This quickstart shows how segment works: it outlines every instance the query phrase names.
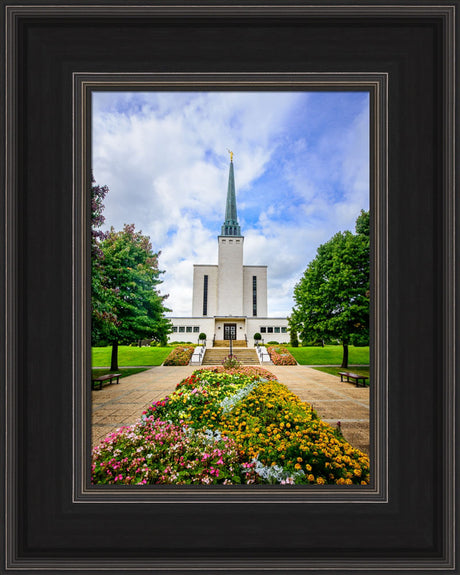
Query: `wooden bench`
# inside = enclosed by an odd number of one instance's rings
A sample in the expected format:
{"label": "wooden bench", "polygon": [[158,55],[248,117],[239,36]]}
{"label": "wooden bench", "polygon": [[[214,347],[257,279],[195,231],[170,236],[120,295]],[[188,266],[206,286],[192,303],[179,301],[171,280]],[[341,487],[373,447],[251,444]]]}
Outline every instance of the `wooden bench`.
{"label": "wooden bench", "polygon": [[110,380],[110,384],[112,384],[113,379],[116,379],[116,384],[120,383],[119,382],[119,377],[122,375],[119,373],[112,373],[114,374],[109,374],[103,375],[96,377],[92,377],[92,389],[96,389],[96,386],[99,385],[99,390],[103,389],[102,388],[102,382]]}
{"label": "wooden bench", "polygon": [[[369,377],[347,372],[339,372],[339,374],[341,378],[341,382],[344,382],[343,378],[345,377],[347,378],[347,382],[350,382],[350,379],[354,381],[356,386],[366,386],[366,381]],[[361,385],[360,380],[362,380],[362,384]]]}

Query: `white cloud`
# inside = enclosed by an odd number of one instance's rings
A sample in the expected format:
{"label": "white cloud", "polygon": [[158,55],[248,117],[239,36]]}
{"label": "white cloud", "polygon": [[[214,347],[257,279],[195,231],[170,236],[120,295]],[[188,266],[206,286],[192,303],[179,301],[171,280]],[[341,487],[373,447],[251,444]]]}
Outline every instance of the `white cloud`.
{"label": "white cloud", "polygon": [[299,130],[299,110],[305,111],[302,122],[308,117],[310,96],[304,93],[230,93],[122,93],[96,94],[93,100],[93,170],[97,183],[108,185],[110,190],[105,203],[106,223],[120,229],[124,223],[132,223],[150,237],[155,251],[161,250],[160,268],[166,270],[160,292],[170,294],[166,302],[175,315],[191,315],[193,264],[217,264],[217,239],[224,216],[228,174],[228,148],[234,150],[238,213],[245,240],[245,265],[268,265],[269,313],[276,316],[289,314],[292,307],[292,291],[320,243],[327,241],[338,229],[352,229],[361,208],[367,208],[369,200],[368,113],[367,105],[347,123],[342,121],[334,132],[329,121],[323,133],[312,135]]}

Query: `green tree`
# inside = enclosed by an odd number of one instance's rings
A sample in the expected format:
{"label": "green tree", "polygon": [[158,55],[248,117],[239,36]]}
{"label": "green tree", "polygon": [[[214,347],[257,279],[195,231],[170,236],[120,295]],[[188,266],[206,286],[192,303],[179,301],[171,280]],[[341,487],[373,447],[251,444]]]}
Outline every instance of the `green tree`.
{"label": "green tree", "polygon": [[356,343],[361,344],[369,339],[369,266],[369,213],[362,211],[357,220],[356,235],[348,231],[337,233],[327,242],[318,248],[316,257],[308,266],[300,282],[295,286],[294,293],[295,304],[291,321],[301,335],[303,341],[319,339],[337,339],[343,346],[342,368],[348,367],[348,345]]}
{"label": "green tree", "polygon": [[103,259],[103,254],[99,244],[105,237],[104,232],[100,229],[105,220],[103,213],[104,206],[103,201],[109,191],[109,187],[97,185],[93,175],[90,192],[91,198],[91,339],[92,345],[96,345],[100,341],[109,334],[110,327],[114,325],[116,318],[113,313],[110,301],[112,294],[107,281],[102,263]]}
{"label": "green tree", "polygon": [[361,210],[360,214],[357,218],[355,228],[356,234],[361,235],[367,236],[369,239],[370,233],[370,211]]}
{"label": "green tree", "polygon": [[161,283],[160,276],[163,272],[158,269],[158,253],[154,253],[149,238],[136,231],[134,224],[125,225],[123,230],[117,232],[112,227],[100,243],[102,254],[101,264],[110,294],[106,302],[111,308],[115,321],[109,325],[107,337],[108,343],[112,345],[111,370],[118,370],[118,345],[131,343],[138,339],[152,339],[163,343],[171,329],[171,324],[164,314],[169,310],[163,304],[167,296],[159,294],[158,287]]}

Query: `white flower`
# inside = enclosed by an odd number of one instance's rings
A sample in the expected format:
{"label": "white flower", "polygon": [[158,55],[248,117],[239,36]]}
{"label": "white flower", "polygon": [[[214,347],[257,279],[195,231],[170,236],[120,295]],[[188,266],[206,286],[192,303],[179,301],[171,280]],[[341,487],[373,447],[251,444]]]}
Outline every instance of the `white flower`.
{"label": "white flower", "polygon": [[255,387],[257,387],[257,382],[253,382],[244,387],[231,396],[225,398],[221,401],[220,406],[223,410],[223,413],[227,413],[233,410],[234,407],[248,395],[252,392]]}

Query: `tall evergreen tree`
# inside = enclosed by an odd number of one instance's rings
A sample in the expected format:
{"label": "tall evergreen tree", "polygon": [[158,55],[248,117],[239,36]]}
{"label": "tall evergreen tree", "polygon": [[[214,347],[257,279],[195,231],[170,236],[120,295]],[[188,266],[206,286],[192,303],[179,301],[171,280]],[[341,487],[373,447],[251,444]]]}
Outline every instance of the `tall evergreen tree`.
{"label": "tall evergreen tree", "polygon": [[362,344],[369,339],[369,271],[370,267],[369,234],[369,213],[362,210],[356,222],[356,235],[348,231],[337,233],[327,242],[319,247],[316,256],[308,266],[300,282],[295,286],[294,293],[295,306],[290,321],[291,329],[299,332],[303,341],[315,339],[337,339],[343,344],[342,368],[348,367],[348,345],[355,343]]}

